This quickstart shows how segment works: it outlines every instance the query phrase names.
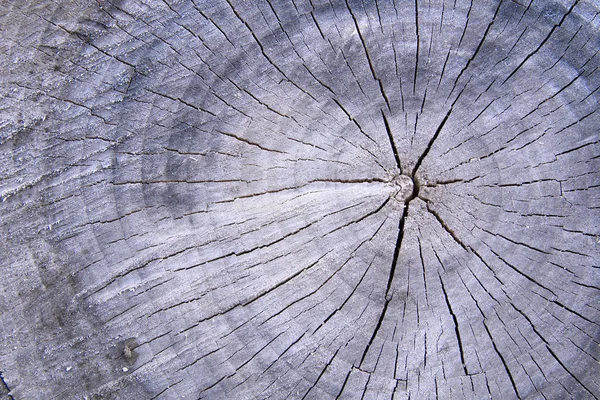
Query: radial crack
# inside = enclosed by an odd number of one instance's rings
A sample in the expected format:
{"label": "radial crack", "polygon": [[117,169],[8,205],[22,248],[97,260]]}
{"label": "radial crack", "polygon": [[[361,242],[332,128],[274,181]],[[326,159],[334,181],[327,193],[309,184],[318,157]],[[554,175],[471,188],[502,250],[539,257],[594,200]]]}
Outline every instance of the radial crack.
{"label": "radial crack", "polygon": [[404,206],[403,213],[399,221],[398,233],[392,261],[386,287],[384,305],[373,333],[364,351],[359,364],[359,367],[361,367],[372,344],[381,326],[387,312],[389,304],[392,298],[390,293],[398,259],[404,234],[404,230],[405,220],[408,213],[409,205],[408,200]]}
{"label": "radial crack", "polygon": [[442,278],[438,272],[438,275],[440,282],[445,301],[449,312],[453,320],[455,334],[457,339],[457,342],[459,347],[459,351],[461,362],[465,375],[469,375],[465,361],[464,352],[460,333],[458,325],[458,320],[454,311],[450,303],[448,295]]}
{"label": "radial crack", "polygon": [[402,168],[396,145],[393,136],[389,123],[386,116],[385,117],[385,113],[381,109],[381,113],[384,123],[385,127],[390,143],[394,156],[399,173],[402,174]]}
{"label": "radial crack", "polygon": [[435,141],[439,135],[453,110],[451,106],[450,108],[435,132],[424,151],[419,158],[412,171],[412,176],[415,177],[418,170],[421,164],[431,149]]}

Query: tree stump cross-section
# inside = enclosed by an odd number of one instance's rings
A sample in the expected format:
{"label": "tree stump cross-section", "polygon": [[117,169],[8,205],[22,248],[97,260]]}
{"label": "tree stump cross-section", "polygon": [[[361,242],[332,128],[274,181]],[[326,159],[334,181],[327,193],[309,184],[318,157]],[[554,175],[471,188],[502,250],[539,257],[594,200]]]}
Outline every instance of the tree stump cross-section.
{"label": "tree stump cross-section", "polygon": [[600,5],[594,0],[258,0],[102,0],[74,2],[37,0],[5,2],[0,5],[0,236],[0,398],[15,399],[429,399],[591,399],[600,397],[600,111]]}

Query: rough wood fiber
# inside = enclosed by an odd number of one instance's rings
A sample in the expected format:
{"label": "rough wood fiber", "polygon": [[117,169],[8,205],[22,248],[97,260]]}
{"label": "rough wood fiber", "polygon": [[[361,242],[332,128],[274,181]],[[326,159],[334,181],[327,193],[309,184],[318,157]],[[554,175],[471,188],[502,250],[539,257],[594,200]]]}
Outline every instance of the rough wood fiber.
{"label": "rough wood fiber", "polygon": [[495,0],[366,1],[106,0],[76,1],[5,1],[0,4],[0,195],[0,268],[0,397],[19,399],[165,398],[258,399],[594,398],[600,396],[600,304],[599,251],[600,163],[598,93],[600,82],[600,12],[597,1]]}

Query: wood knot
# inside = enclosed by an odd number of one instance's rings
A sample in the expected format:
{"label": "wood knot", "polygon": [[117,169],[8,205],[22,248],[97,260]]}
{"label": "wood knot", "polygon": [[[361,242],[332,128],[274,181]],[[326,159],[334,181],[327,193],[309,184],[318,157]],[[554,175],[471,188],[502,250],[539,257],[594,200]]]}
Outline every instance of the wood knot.
{"label": "wood knot", "polygon": [[394,196],[395,199],[401,202],[407,202],[413,197],[414,187],[413,179],[409,176],[405,175],[399,175],[394,178],[392,182],[396,189]]}
{"label": "wood knot", "polygon": [[127,362],[131,365],[137,360],[138,356],[138,354],[135,350],[139,345],[135,339],[131,338],[125,341],[122,348],[122,357],[124,357]]}

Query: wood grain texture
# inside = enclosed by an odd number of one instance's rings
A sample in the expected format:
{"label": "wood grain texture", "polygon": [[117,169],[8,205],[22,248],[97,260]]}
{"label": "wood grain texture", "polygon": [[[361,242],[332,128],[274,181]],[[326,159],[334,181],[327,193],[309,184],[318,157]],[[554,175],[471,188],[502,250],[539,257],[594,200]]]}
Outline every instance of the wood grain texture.
{"label": "wood grain texture", "polygon": [[594,0],[394,0],[217,0],[107,0],[79,1],[6,1],[0,4],[0,269],[0,398],[21,399],[266,399],[514,399],[600,398],[600,147],[599,143],[600,7]]}

